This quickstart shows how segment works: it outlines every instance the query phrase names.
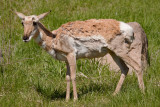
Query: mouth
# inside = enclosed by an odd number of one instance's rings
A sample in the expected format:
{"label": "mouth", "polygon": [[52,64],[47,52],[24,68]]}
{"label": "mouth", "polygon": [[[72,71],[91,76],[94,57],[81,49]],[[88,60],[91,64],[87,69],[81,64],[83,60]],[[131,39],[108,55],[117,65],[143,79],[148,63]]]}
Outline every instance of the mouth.
{"label": "mouth", "polygon": [[31,35],[28,37],[24,36],[23,39],[24,42],[28,42],[32,39],[33,35]]}
{"label": "mouth", "polygon": [[23,42],[28,42],[30,40],[23,40]]}

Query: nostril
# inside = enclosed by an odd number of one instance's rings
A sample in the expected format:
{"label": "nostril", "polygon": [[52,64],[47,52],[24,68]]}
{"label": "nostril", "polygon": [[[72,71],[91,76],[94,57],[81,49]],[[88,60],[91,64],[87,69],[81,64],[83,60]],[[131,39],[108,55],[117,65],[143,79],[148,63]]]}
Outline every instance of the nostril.
{"label": "nostril", "polygon": [[23,40],[28,40],[28,37],[27,36],[23,36]]}

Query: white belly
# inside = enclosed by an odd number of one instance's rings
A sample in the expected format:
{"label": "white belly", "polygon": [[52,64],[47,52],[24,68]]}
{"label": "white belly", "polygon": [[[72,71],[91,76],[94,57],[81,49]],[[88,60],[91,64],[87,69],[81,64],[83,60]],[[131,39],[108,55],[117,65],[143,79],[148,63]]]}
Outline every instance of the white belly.
{"label": "white belly", "polygon": [[64,53],[60,52],[55,52],[55,50],[53,49],[47,52],[55,59],[62,61],[66,61],[67,59],[66,60],[66,55]]}
{"label": "white belly", "polygon": [[[85,58],[93,58],[102,57],[107,54],[108,50],[107,46],[108,46],[105,40],[102,36],[95,36],[85,37],[75,38],[66,36],[68,40],[67,40],[72,49],[76,50],[75,51],[76,57],[76,59]],[[65,61],[67,60],[65,54],[61,52],[57,52],[57,50],[55,53],[54,48],[52,51],[51,49],[48,53],[54,57],[54,58],[58,60]]]}
{"label": "white belly", "polygon": [[104,38],[100,36],[90,36],[92,37],[78,38],[74,39],[75,44],[76,54],[77,59],[80,58],[93,58],[102,57],[107,54],[108,50],[107,45],[107,43],[106,43]]}

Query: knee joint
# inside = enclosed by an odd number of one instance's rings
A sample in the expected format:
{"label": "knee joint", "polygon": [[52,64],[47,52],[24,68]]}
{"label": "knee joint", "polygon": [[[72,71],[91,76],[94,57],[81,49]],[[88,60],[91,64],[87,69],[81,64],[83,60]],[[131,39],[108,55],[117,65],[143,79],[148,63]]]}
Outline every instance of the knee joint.
{"label": "knee joint", "polygon": [[71,81],[69,80],[71,79],[69,75],[67,75],[66,78],[67,81]]}
{"label": "knee joint", "polygon": [[72,81],[76,80],[76,76],[72,76],[71,79]]}

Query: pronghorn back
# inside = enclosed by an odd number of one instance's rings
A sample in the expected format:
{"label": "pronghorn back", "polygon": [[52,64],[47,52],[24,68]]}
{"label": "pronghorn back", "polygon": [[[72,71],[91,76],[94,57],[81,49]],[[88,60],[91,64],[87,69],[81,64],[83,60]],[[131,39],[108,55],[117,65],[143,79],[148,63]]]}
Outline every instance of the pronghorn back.
{"label": "pronghorn back", "polygon": [[[55,45],[61,49],[58,50],[63,50],[66,52],[68,52],[75,51],[77,60],[79,58],[93,58],[102,57],[108,53],[108,45],[117,35],[121,35],[126,36],[130,39],[128,36],[133,36],[132,33],[133,32],[130,26],[122,22],[112,19],[98,19],[100,20],[94,19],[89,19],[91,20],[81,21],[77,21],[71,22],[64,24],[59,28],[56,30],[52,31],[56,36],[57,41],[59,41],[59,44],[55,42]],[[62,49],[63,46],[65,46],[66,47]],[[130,35],[128,34],[129,32],[130,34]]]}
{"label": "pronghorn back", "polygon": [[59,35],[64,34],[65,34],[76,38],[93,36],[98,35],[96,36],[100,35],[106,39],[106,41],[110,41],[112,39],[117,35],[121,34],[120,27],[120,22],[113,19],[98,19],[100,20],[95,19],[92,19],[84,21],[79,21],[71,22],[64,24],[58,29],[55,31],[53,31]]}

